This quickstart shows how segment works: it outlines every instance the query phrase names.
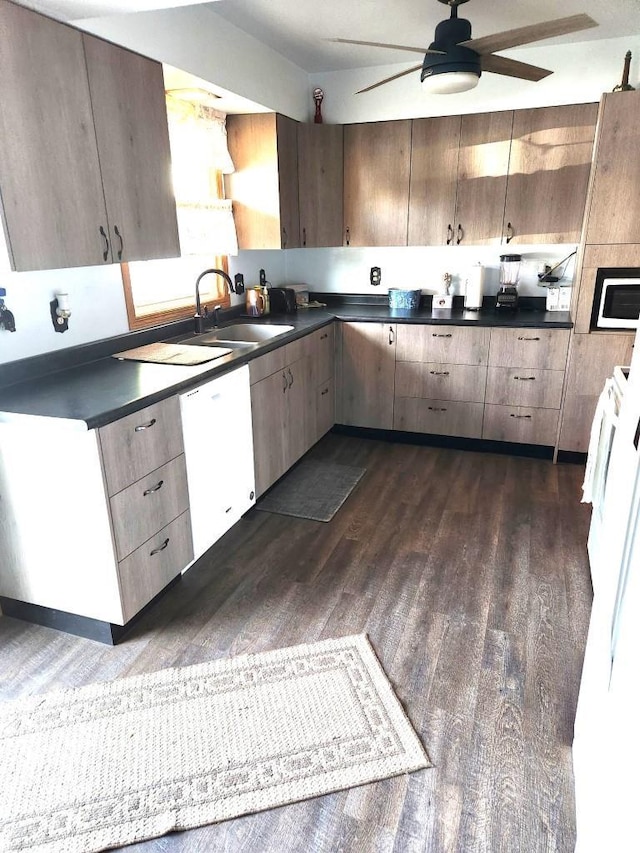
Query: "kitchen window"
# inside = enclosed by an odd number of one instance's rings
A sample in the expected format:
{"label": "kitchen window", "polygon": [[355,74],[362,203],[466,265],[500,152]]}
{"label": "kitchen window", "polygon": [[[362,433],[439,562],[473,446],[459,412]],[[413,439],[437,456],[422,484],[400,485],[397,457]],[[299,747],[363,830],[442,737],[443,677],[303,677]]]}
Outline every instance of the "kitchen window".
{"label": "kitchen window", "polygon": [[[212,267],[228,271],[228,254],[237,254],[237,239],[230,200],[224,198],[223,174],[234,171],[226,140],[226,116],[193,98],[190,90],[174,90],[167,93],[167,110],[172,159],[172,170],[182,257],[174,259],[126,263],[121,265],[124,293],[130,329],[139,329],[194,315],[195,279],[205,269]],[[211,309],[215,306],[227,307],[231,301],[224,281],[220,276],[208,276],[202,281],[200,291],[202,304]]]}

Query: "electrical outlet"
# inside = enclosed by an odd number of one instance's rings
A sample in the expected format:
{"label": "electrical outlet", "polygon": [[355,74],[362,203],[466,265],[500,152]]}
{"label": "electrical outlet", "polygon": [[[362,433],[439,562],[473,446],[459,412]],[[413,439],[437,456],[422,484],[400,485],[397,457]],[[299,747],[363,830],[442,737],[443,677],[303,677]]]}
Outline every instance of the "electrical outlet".
{"label": "electrical outlet", "polygon": [[370,274],[370,282],[372,286],[377,286],[381,284],[381,267],[371,267]]}

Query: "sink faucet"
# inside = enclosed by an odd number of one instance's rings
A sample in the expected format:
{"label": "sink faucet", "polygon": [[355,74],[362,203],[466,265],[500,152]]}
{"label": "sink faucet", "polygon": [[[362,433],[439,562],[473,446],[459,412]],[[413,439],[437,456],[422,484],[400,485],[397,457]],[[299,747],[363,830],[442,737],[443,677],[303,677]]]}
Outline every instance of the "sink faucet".
{"label": "sink faucet", "polygon": [[224,279],[230,294],[235,292],[233,283],[230,277],[224,270],[213,268],[204,271],[197,277],[195,288],[195,303],[196,311],[194,318],[195,334],[201,334],[204,330],[204,319],[202,311],[199,287],[201,279],[208,274],[215,274],[219,275]]}

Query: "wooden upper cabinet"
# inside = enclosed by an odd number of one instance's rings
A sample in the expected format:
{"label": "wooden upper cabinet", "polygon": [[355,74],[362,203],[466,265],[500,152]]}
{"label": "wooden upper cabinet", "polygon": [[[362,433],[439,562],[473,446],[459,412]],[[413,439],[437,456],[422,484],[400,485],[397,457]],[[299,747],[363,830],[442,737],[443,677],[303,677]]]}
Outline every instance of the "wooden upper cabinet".
{"label": "wooden upper cabinet", "polygon": [[103,184],[110,230],[113,261],[139,260],[180,256],[176,214],[176,205],[171,182],[171,163],[162,66],[156,62],[92,36],[83,36]]}
{"label": "wooden upper cabinet", "polygon": [[459,148],[454,245],[497,244],[501,242],[511,140],[513,112],[502,112],[462,115]]}
{"label": "wooden upper cabinet", "polygon": [[338,125],[306,123],[298,125],[298,175],[300,218],[300,239],[302,247],[326,247],[341,246],[343,242],[343,127]]}
{"label": "wooden upper cabinet", "polygon": [[171,185],[169,144],[161,65],[9,2],[0,1],[0,73],[6,90],[0,102],[0,185],[5,233],[14,270],[50,269],[101,264],[114,261],[179,256],[176,208]]}
{"label": "wooden upper cabinet", "polygon": [[413,121],[411,157],[408,233],[408,245],[430,245],[451,244],[453,240],[461,117],[456,115],[439,118],[417,119]]}
{"label": "wooden upper cabinet", "polygon": [[295,248],[299,246],[298,169],[297,123],[283,116],[271,113],[245,115],[228,115],[227,120],[227,133],[230,152],[236,171],[224,177],[227,196],[232,199],[239,246],[242,249],[266,249]]}
{"label": "wooden upper cabinet", "polygon": [[411,137],[411,120],[347,125],[344,129],[344,245],[363,246],[407,246],[407,238]]}
{"label": "wooden upper cabinet", "polygon": [[637,188],[640,184],[640,159],[637,154],[640,141],[640,90],[605,94],[601,103],[595,154],[594,171],[588,202],[588,217],[586,231],[586,244],[607,244],[640,243],[640,206],[637,199]]}
{"label": "wooden upper cabinet", "polygon": [[567,105],[515,111],[514,118],[505,213],[505,243],[570,243],[580,241],[591,164],[598,104]]}
{"label": "wooden upper cabinet", "polygon": [[104,263],[108,228],[81,33],[13,3],[0,1],[0,78],[3,82],[3,94],[0,100],[0,192],[7,243],[13,268],[17,270],[51,269]]}

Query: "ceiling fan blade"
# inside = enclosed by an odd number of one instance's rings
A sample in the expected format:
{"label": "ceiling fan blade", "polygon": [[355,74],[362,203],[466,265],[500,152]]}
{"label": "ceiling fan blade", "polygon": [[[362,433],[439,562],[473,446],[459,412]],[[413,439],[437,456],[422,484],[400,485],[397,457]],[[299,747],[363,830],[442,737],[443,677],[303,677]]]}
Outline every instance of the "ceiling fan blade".
{"label": "ceiling fan blade", "polygon": [[356,92],[355,94],[359,94],[367,92],[394,80],[414,72],[422,68],[422,62],[420,64],[394,75],[384,79],[363,89]]}
{"label": "ceiling fan blade", "polygon": [[579,14],[571,16],[514,29],[475,39],[471,39],[460,43],[464,47],[470,48],[481,55],[492,53],[550,38],[575,32],[599,25],[591,17],[585,14]]}
{"label": "ceiling fan blade", "polygon": [[520,62],[504,57],[490,54],[481,56],[481,65],[482,71],[518,78],[530,81],[537,82],[543,79],[553,73],[552,71],[528,64]]}
{"label": "ceiling fan blade", "polygon": [[385,43],[355,40],[340,38],[332,38],[327,41],[338,43],[368,46],[379,47],[397,50],[401,50],[423,54],[429,53],[438,54],[443,54],[444,51],[429,50],[423,47],[421,48]]}

